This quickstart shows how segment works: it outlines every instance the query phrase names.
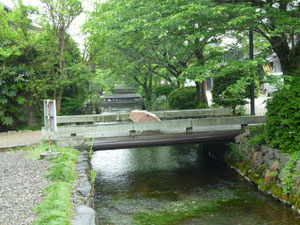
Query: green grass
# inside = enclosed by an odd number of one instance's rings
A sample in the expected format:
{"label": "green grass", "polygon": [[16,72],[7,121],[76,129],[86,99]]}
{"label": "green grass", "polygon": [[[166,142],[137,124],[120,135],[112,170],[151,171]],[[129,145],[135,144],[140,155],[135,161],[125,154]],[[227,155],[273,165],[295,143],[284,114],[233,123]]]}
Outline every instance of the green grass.
{"label": "green grass", "polygon": [[[77,175],[75,171],[76,162],[77,162],[79,153],[77,150],[68,148],[58,149],[53,145],[53,151],[57,152],[61,152],[61,154],[50,160],[52,164],[46,177],[53,183],[45,188],[45,200],[35,209],[38,215],[38,218],[34,225],[70,225],[72,216],[71,211],[71,193],[73,185],[77,178]],[[27,157],[34,159],[39,159],[40,153],[48,151],[48,145],[49,144],[45,143],[39,146],[24,148],[23,151],[27,151],[30,153]]]}
{"label": "green grass", "polygon": [[91,179],[91,183],[94,187],[96,179],[97,175],[97,172],[93,170],[91,170],[90,175]]}
{"label": "green grass", "polygon": [[15,130],[20,131],[28,131],[26,130],[34,131],[41,130],[41,127],[39,126],[23,126],[19,127]]}
{"label": "green grass", "polygon": [[72,185],[66,182],[55,182],[47,187],[45,190],[46,199],[37,207],[38,218],[35,224],[38,225],[71,225],[71,195]]}

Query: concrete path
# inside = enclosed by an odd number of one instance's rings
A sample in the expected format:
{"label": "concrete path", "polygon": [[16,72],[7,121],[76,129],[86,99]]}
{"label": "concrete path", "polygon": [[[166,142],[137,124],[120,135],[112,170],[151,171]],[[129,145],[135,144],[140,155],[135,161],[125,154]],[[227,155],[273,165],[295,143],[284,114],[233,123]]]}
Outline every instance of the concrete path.
{"label": "concrete path", "polygon": [[12,148],[20,147],[37,144],[41,143],[43,139],[41,131],[40,130],[38,131],[31,131],[15,132],[1,133],[0,136],[0,150],[3,149],[1,150]]}

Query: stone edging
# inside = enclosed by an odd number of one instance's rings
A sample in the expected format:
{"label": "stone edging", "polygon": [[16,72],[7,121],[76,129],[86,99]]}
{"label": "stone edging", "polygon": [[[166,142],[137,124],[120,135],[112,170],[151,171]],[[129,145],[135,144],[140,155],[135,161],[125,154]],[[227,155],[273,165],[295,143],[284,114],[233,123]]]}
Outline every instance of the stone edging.
{"label": "stone edging", "polygon": [[75,206],[75,216],[72,221],[72,225],[95,225],[97,220],[96,212],[93,208],[94,204],[94,191],[93,186],[91,183],[90,175],[91,171],[91,166],[89,157],[88,153],[86,149],[83,149],[80,153],[78,159],[78,163],[76,169],[78,173],[78,179],[77,184],[76,195],[79,195],[80,200],[81,198],[81,203]]}

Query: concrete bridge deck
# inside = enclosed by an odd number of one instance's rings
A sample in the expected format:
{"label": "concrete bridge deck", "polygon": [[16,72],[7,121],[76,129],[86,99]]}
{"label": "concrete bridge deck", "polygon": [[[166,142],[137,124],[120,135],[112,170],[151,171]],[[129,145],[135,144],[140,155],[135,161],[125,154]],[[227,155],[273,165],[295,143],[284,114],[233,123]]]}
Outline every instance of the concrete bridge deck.
{"label": "concrete bridge deck", "polygon": [[[77,116],[58,117],[58,131],[51,134],[53,140],[58,141],[63,139],[67,139],[71,137],[78,137],[96,139],[94,146],[95,150],[130,147],[177,144],[184,143],[195,143],[215,141],[223,141],[232,140],[234,136],[238,135],[243,126],[265,123],[265,116],[247,116],[227,117],[223,114],[228,113],[227,109],[209,109],[205,110],[187,110],[165,111],[160,113],[156,112],[157,115],[164,120],[156,122],[128,122],[128,114],[110,115],[99,115]],[[43,128],[42,132],[45,139],[47,139],[48,135],[47,131]]]}
{"label": "concrete bridge deck", "polygon": [[[117,122],[81,125],[59,126],[57,132],[53,133],[52,136],[54,140],[61,137],[82,136],[92,138],[124,137],[127,137],[141,135],[147,135],[153,131],[157,135],[194,133],[208,131],[240,130],[243,125],[256,124],[260,124],[265,122],[265,116],[242,116],[240,117],[225,117],[207,118],[189,119],[167,120],[156,122]],[[48,135],[46,130],[42,130],[45,138]]]}
{"label": "concrete bridge deck", "polygon": [[241,130],[230,130],[232,131],[202,132],[191,134],[180,134],[158,135],[154,135],[140,136],[130,137],[114,138],[96,139],[94,142],[92,147],[94,151],[99,151],[116,149],[141,147],[158,146],[172,145],[189,144],[210,143],[227,142],[233,141],[235,137],[241,133]]}

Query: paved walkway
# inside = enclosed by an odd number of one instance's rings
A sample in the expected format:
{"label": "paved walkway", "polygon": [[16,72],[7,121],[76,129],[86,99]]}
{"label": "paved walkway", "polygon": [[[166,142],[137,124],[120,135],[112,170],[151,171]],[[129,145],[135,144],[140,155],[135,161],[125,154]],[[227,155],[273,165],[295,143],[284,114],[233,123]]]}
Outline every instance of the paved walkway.
{"label": "paved walkway", "polygon": [[2,149],[6,149],[18,147],[22,147],[24,146],[37,144],[41,143],[43,139],[41,131],[25,131],[21,132],[17,132],[1,133],[0,136],[0,150]]}

